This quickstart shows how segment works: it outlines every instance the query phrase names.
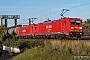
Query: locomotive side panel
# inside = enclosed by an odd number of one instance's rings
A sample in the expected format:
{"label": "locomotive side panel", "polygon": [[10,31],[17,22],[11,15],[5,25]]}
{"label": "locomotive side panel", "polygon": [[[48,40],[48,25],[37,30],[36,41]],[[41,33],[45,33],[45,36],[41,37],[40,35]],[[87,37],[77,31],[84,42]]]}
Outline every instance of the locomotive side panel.
{"label": "locomotive side panel", "polygon": [[60,21],[56,22],[54,22],[43,24],[38,24],[37,27],[38,25],[37,30],[37,34],[46,34],[53,33],[51,34],[55,33],[60,32],[61,29],[60,26],[61,28],[60,24],[61,26]]}
{"label": "locomotive side panel", "polygon": [[47,33],[46,26],[46,24],[37,24],[37,34],[40,34]]}
{"label": "locomotive side panel", "polygon": [[30,35],[31,33],[31,28],[30,30],[31,26],[26,26],[28,27],[19,27],[17,33],[17,35]]}
{"label": "locomotive side panel", "polygon": [[52,24],[52,28],[51,32],[56,34],[60,33],[62,28],[61,29],[62,25],[61,27],[61,21],[56,21],[58,22],[53,22]]}

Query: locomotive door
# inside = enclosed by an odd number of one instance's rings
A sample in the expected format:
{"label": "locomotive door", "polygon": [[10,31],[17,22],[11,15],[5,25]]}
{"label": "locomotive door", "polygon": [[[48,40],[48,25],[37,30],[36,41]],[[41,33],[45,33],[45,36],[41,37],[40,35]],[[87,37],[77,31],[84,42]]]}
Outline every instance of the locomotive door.
{"label": "locomotive door", "polygon": [[62,28],[62,32],[65,32],[66,30],[66,21],[62,21],[61,24]]}
{"label": "locomotive door", "polygon": [[36,30],[37,26],[36,25],[32,25],[32,31],[31,31],[34,36],[36,34]]}

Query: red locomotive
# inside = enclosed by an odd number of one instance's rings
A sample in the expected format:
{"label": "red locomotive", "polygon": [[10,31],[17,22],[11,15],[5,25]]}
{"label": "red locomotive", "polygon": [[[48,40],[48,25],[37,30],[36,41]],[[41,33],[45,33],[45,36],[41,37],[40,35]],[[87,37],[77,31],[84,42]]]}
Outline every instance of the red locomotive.
{"label": "red locomotive", "polygon": [[24,38],[22,37],[27,38],[33,38],[31,37],[35,36],[36,32],[36,27],[35,29],[36,25],[37,24],[33,24],[25,27],[18,27],[17,32],[17,37]]}
{"label": "red locomotive", "polygon": [[34,38],[32,37],[39,38],[62,38],[71,37],[75,37],[80,38],[83,34],[82,21],[78,18],[62,18],[62,19],[51,21],[49,20],[43,23],[33,24],[29,25],[31,26],[23,27],[19,27],[17,30],[17,36],[20,36]]}
{"label": "red locomotive", "polygon": [[[43,23],[33,24],[30,25],[25,27],[18,27],[15,31],[17,30],[17,33],[15,32],[17,36],[17,37],[24,38],[61,38],[61,39],[70,37],[74,37],[81,38],[79,37],[83,36],[83,35],[82,20],[79,18],[68,18],[64,17],[58,20],[54,20],[52,21],[48,19],[48,21],[44,21]],[[62,13],[61,16],[63,16],[63,15],[66,11]]]}

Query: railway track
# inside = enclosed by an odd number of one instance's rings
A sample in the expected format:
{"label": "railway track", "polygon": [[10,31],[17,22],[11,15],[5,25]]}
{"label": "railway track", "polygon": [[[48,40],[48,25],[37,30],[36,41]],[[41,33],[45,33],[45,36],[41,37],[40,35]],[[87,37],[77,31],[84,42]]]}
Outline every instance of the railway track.
{"label": "railway track", "polygon": [[75,38],[63,39],[17,39],[20,41],[42,41],[55,40],[68,40],[66,41],[71,40],[85,40],[83,41],[88,40],[90,41],[90,36],[84,36],[80,38],[79,39]]}

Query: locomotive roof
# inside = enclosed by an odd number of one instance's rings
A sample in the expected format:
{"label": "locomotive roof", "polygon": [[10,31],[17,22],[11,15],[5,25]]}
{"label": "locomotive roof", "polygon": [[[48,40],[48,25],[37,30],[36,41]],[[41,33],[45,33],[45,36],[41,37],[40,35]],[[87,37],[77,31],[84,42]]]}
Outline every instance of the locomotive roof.
{"label": "locomotive roof", "polygon": [[71,20],[76,19],[80,20],[80,18],[68,18],[70,17],[67,18],[65,17],[60,19],[54,20],[47,20],[42,23],[39,24],[44,24],[54,22],[61,21],[63,19],[73,19]]}
{"label": "locomotive roof", "polygon": [[44,24],[54,22],[60,21],[62,19],[57,19],[59,20],[49,20],[45,21],[42,23],[40,24]]}

